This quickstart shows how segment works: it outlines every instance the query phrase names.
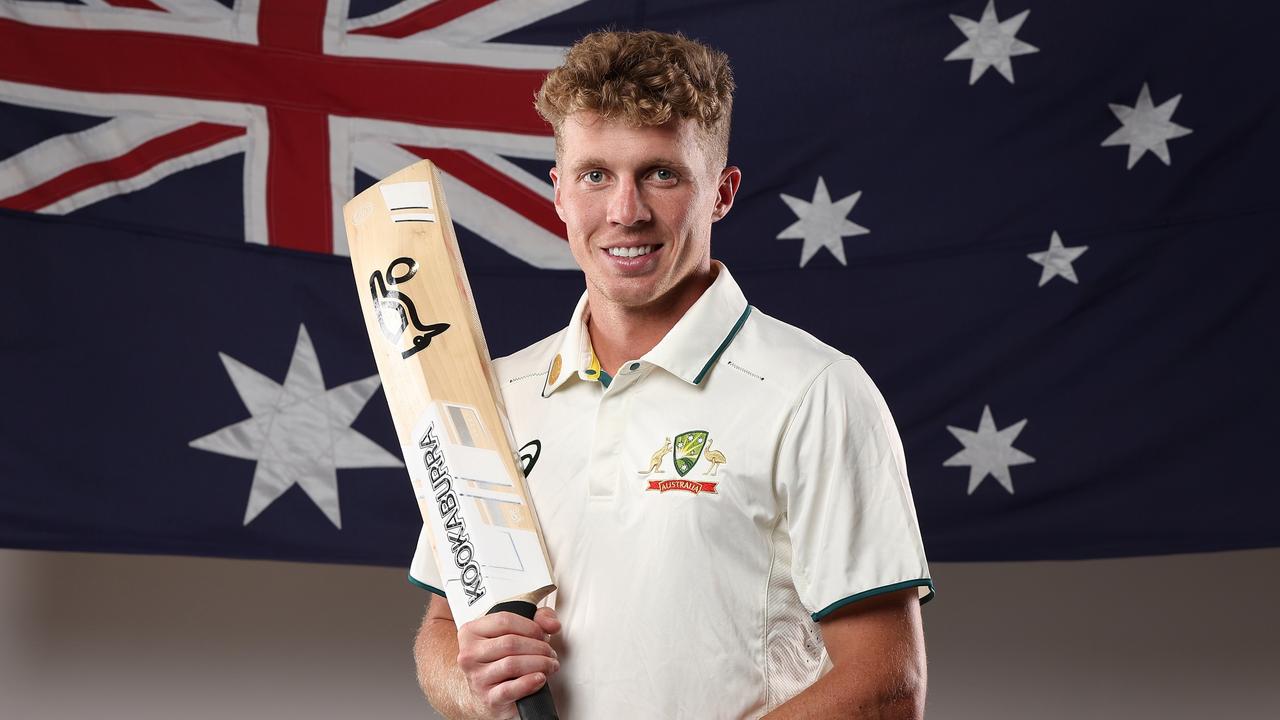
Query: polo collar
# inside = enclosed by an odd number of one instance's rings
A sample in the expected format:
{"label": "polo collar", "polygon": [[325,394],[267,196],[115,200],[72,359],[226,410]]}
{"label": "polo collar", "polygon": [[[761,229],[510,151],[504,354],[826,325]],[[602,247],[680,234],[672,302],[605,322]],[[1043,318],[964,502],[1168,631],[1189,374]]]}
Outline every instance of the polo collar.
{"label": "polo collar", "polygon": [[640,359],[658,366],[694,385],[700,384],[747,320],[752,308],[726,267],[718,261],[712,261],[717,273],[712,284],[657,345]]}
{"label": "polo collar", "polygon": [[[712,284],[657,345],[638,360],[658,366],[693,385],[699,385],[745,323],[752,310],[741,290],[725,266],[718,261],[712,261],[717,274]],[[599,381],[602,370],[592,350],[587,325],[589,310],[585,291],[578,303],[555,356],[550,361],[542,394],[546,398],[574,376],[585,381]]]}
{"label": "polo collar", "polygon": [[598,382],[600,367],[590,343],[587,327],[588,312],[587,301],[588,295],[584,290],[573,312],[572,319],[565,331],[562,340],[548,366],[542,396],[548,397],[571,377],[578,377],[585,380]]}

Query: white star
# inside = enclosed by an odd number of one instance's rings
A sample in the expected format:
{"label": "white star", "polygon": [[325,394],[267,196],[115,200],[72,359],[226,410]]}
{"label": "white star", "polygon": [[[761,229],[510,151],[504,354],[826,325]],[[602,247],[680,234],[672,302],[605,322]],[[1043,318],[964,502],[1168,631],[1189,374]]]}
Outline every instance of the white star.
{"label": "white star", "polygon": [[1004,21],[997,20],[994,0],[989,1],[979,21],[952,14],[950,18],[964,34],[969,39],[943,59],[947,61],[972,59],[970,79],[971,86],[992,66],[1011,83],[1015,82],[1010,57],[1038,52],[1038,48],[1016,38],[1016,34],[1029,14],[1028,9]]}
{"label": "white star", "polygon": [[1051,236],[1050,246],[1047,251],[1027,254],[1029,258],[1043,267],[1039,283],[1042,288],[1054,276],[1060,276],[1073,283],[1078,284],[1078,279],[1071,263],[1087,250],[1089,246],[1080,246],[1064,247],[1058,234],[1055,230]]}
{"label": "white star", "polygon": [[300,486],[337,528],[341,528],[336,468],[403,467],[401,460],[349,426],[381,383],[377,375],[326,390],[316,353],[305,327],[301,324],[294,351],[283,386],[224,353],[218,353],[237,391],[252,417],[190,442],[192,448],[258,461],[243,521],[246,525],[294,484]]}
{"label": "white star", "polygon": [[1144,82],[1134,107],[1109,103],[1110,110],[1123,125],[1102,142],[1102,146],[1129,145],[1128,164],[1127,169],[1131,169],[1146,152],[1151,151],[1168,166],[1172,164],[1167,141],[1190,134],[1192,130],[1172,122],[1171,118],[1181,98],[1180,93],[1158,107],[1154,106],[1147,83]]}
{"label": "white star", "polygon": [[812,201],[808,202],[785,194],[780,194],[781,198],[799,219],[777,235],[775,239],[804,239],[800,267],[804,266],[821,247],[827,248],[842,265],[847,265],[842,238],[868,234],[869,230],[848,220],[847,216],[861,196],[861,190],[833,203],[830,198],[824,179],[819,176]]}
{"label": "white star", "polygon": [[970,466],[968,494],[972,494],[987,475],[992,475],[1010,494],[1014,493],[1009,466],[1036,462],[1034,458],[1011,446],[1027,422],[1026,418],[997,432],[989,406],[984,407],[978,430],[974,431],[947,425],[948,429],[966,448],[944,462],[944,466]]}

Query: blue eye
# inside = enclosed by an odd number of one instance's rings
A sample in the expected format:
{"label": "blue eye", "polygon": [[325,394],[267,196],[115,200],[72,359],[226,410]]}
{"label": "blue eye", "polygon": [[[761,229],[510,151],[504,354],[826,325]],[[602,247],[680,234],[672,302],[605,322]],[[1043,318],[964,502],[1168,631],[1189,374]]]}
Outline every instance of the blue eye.
{"label": "blue eye", "polygon": [[669,169],[662,168],[655,171],[654,175],[656,179],[664,181],[668,180],[675,179],[675,174]]}
{"label": "blue eye", "polygon": [[584,175],[584,179],[591,184],[598,184],[604,181],[604,172],[597,170],[590,171]]}

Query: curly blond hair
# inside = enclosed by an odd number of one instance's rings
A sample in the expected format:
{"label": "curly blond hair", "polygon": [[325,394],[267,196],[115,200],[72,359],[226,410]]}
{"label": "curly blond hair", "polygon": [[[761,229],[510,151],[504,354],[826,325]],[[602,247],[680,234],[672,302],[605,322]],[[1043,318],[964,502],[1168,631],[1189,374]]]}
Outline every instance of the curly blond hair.
{"label": "curly blond hair", "polygon": [[557,158],[561,156],[562,127],[565,119],[577,111],[592,111],[605,118],[620,119],[636,127],[662,125],[676,117],[693,119],[701,125],[710,160],[719,168],[727,163],[734,82],[727,55],[682,35],[648,31],[598,31],[585,36],[571,47],[563,64],[548,75],[535,98],[535,109],[555,129]]}

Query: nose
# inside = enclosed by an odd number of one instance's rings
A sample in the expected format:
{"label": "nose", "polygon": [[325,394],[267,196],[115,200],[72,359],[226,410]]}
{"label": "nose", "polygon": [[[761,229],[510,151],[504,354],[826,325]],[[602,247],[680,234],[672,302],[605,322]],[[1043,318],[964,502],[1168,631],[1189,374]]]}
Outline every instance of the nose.
{"label": "nose", "polygon": [[607,220],[612,224],[627,226],[631,226],[646,222],[651,219],[650,210],[640,188],[633,179],[625,178],[615,184],[609,199],[608,214]]}

